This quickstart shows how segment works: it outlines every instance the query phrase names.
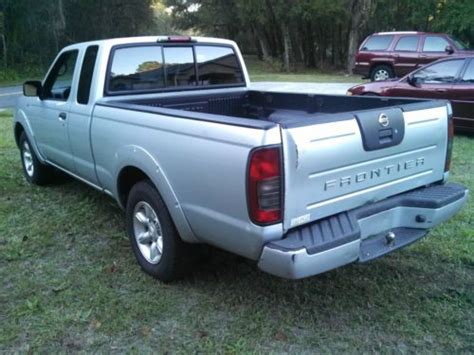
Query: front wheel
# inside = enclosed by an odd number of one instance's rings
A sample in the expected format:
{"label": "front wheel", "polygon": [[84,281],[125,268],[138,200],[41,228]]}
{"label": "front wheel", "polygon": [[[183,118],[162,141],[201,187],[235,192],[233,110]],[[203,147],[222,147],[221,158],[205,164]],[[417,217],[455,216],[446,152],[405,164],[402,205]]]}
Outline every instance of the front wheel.
{"label": "front wheel", "polygon": [[126,216],[127,232],[136,258],[140,266],[145,272],[158,279],[165,282],[169,282],[182,276],[187,261],[185,254],[189,246],[181,240],[167,209],[159,193],[149,180],[144,180],[136,184],[130,192],[126,208]]}
{"label": "front wheel", "polygon": [[374,67],[371,72],[371,81],[382,81],[387,80],[394,77],[394,73],[392,68],[390,66],[386,65],[379,65],[375,67]]}
{"label": "front wheel", "polygon": [[19,142],[21,158],[24,176],[28,182],[33,184],[40,185],[44,185],[51,182],[53,174],[52,168],[46,165],[41,163],[38,159],[25,133],[23,132],[20,137]]}

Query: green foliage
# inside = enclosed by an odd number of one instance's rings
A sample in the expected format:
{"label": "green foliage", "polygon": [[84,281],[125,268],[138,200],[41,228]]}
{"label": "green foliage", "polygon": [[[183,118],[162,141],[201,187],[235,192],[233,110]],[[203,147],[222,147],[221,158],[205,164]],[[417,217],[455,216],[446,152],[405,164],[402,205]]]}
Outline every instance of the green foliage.
{"label": "green foliage", "polygon": [[[244,53],[255,54],[275,68],[285,69],[314,68],[321,70],[346,68],[354,50],[367,34],[380,31],[411,30],[445,32],[456,36],[464,42],[474,47],[474,0],[241,0],[0,0],[0,64],[21,73],[24,67],[45,69],[59,50],[65,45],[76,42],[123,36],[173,34],[185,31],[192,33],[233,39],[237,41]],[[0,74],[0,81],[16,76],[10,70]],[[366,4],[368,10],[356,16],[354,9],[361,9],[357,4]],[[2,43],[5,38],[5,49]]]}
{"label": "green foliage", "polygon": [[474,48],[474,1],[470,0],[445,0],[440,2],[441,6],[438,7],[436,15],[432,23],[432,29],[435,31],[441,31],[450,33],[456,36],[470,46],[470,48]]}
{"label": "green foliage", "polygon": [[[307,67],[316,67],[322,69],[333,67],[341,68],[345,66],[349,52],[348,41],[351,34],[352,20],[357,16],[352,12],[355,4],[364,0],[166,0],[165,4],[172,8],[174,23],[179,29],[196,31],[206,35],[228,37],[236,40],[246,53],[256,53],[261,58],[266,60],[270,57],[277,61],[283,62],[285,49],[284,34],[287,27],[289,32],[289,57],[294,68],[300,65]],[[474,0],[366,0],[370,12],[362,15],[369,17],[366,22],[359,19],[361,26],[357,25],[359,44],[367,34],[379,31],[410,30],[446,32],[457,36],[465,42],[474,44]]]}
{"label": "green foliage", "polygon": [[26,79],[35,80],[41,80],[44,74],[44,71],[37,67],[31,67],[26,65],[20,70],[12,68],[8,68],[0,70],[0,84],[5,85],[11,85],[20,83]]}
{"label": "green foliage", "polygon": [[72,43],[108,38],[141,35],[153,35],[173,33],[171,18],[166,12],[162,1],[157,0],[18,0],[1,0],[0,5],[0,36],[5,35],[6,51],[4,51],[0,40],[0,59],[5,59],[5,52],[7,65],[10,70],[0,74],[0,81],[4,78],[12,78],[13,69],[25,76],[23,67],[40,68],[44,71],[61,48]]}

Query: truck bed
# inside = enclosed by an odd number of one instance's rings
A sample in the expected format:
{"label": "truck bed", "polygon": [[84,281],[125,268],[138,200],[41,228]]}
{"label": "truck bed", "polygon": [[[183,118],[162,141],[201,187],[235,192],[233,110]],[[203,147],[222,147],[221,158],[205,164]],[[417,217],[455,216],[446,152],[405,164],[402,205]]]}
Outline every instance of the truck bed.
{"label": "truck bed", "polygon": [[[278,93],[239,89],[206,93],[168,94],[158,97],[128,97],[100,102],[99,105],[140,112],[150,120],[155,113],[163,125],[166,118],[185,119],[265,130],[280,128],[283,162],[285,169],[284,183],[285,199],[284,229],[288,230],[302,224],[383,199],[419,187],[442,181],[444,177],[444,165],[447,149],[447,110],[446,101],[433,101],[398,98],[335,96],[298,93]],[[210,126],[204,124],[202,134],[208,138]],[[112,115],[121,116],[120,111]]]}
{"label": "truck bed", "polygon": [[[352,115],[340,115],[346,113],[375,109],[403,106],[403,110],[413,110],[432,107],[433,103],[425,100],[400,98],[362,97],[292,93],[280,93],[245,90],[222,93],[205,94],[182,93],[170,96],[150,98],[138,98],[115,100],[100,103],[108,106],[112,106],[142,111],[171,114],[170,110],[174,110],[175,115],[191,118],[222,121],[222,117],[216,116],[228,116],[223,120],[230,124],[239,123],[234,118],[240,118],[278,123],[285,126],[301,123],[308,123],[308,120],[317,120],[322,123],[352,118]],[[196,113],[216,115],[206,117]]]}

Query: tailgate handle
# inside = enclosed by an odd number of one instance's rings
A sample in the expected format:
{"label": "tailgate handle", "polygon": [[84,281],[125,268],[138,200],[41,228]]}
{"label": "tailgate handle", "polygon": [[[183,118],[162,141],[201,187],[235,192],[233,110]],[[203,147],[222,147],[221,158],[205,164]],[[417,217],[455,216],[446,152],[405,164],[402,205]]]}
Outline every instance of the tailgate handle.
{"label": "tailgate handle", "polygon": [[382,112],[381,108],[368,111],[357,112],[355,115],[361,132],[364,150],[369,151],[386,148],[400,144],[403,139],[405,131],[405,126],[403,112],[400,108],[384,108]]}
{"label": "tailgate handle", "polygon": [[379,143],[382,144],[386,144],[392,141],[393,137],[393,129],[391,128],[386,128],[388,129],[383,129],[379,131]]}

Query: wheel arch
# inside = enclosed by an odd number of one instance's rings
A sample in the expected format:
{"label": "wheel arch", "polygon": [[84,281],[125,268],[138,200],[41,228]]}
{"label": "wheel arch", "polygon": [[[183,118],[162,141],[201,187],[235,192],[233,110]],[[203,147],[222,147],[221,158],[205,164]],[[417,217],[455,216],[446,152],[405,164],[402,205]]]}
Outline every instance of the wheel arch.
{"label": "wheel arch", "polygon": [[119,204],[122,208],[126,208],[127,199],[132,188],[138,182],[146,179],[151,181],[161,196],[180,235],[184,241],[197,243],[198,240],[192,231],[175,193],[158,164],[154,161],[147,164],[140,164],[136,161],[123,164],[118,171],[116,181],[116,198]]}
{"label": "wheel arch", "polygon": [[16,122],[14,126],[14,136],[16,144],[19,149],[20,145],[20,138],[22,133],[25,132],[25,128],[23,126],[20,122]]}
{"label": "wheel arch", "polygon": [[369,70],[370,76],[372,73],[374,69],[380,66],[386,66],[390,67],[393,72],[395,71],[394,64],[393,62],[387,61],[381,61],[379,62],[372,62],[370,68],[370,72]]}
{"label": "wheel arch", "polygon": [[14,114],[14,122],[13,129],[15,142],[19,148],[19,141],[22,133],[25,133],[30,143],[32,149],[34,150],[37,157],[40,162],[44,164],[46,163],[45,157],[42,154],[37,144],[35,137],[34,132],[29,121],[28,117],[23,109],[19,108],[21,109],[16,110]]}

